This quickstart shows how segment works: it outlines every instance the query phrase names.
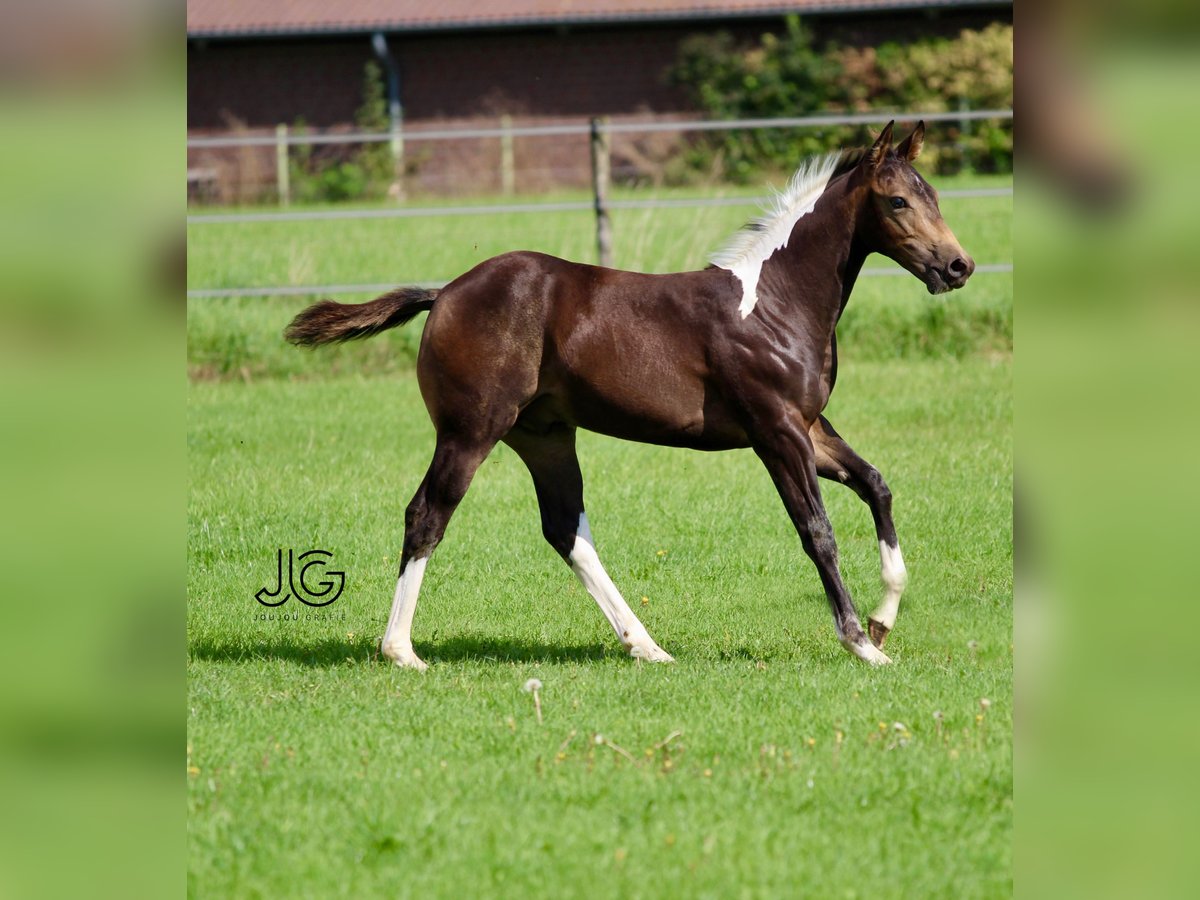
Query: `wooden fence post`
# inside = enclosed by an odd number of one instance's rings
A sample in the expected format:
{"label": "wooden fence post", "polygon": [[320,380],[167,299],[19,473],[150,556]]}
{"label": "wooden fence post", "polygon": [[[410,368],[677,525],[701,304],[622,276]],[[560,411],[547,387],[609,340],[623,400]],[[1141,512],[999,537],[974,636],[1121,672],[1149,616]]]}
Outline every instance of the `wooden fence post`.
{"label": "wooden fence post", "polygon": [[389,189],[389,197],[398,202],[402,202],[406,199],[405,168],[403,131],[399,115],[394,109],[389,128],[390,138],[389,143],[393,166],[393,181]]}
{"label": "wooden fence post", "polygon": [[607,116],[590,119],[592,181],[596,222],[598,261],[601,266],[612,266],[612,229],[607,204],[610,179],[610,135],[606,127],[608,123]]}
{"label": "wooden fence post", "polygon": [[290,204],[290,179],[288,145],[287,141],[288,129],[287,124],[278,124],[276,128],[276,178],[278,199],[281,205],[285,207]]}
{"label": "wooden fence post", "polygon": [[515,188],[515,170],[512,128],[512,115],[505,114],[500,117],[502,133],[500,140],[501,156],[500,160],[502,193],[507,196],[513,195]]}

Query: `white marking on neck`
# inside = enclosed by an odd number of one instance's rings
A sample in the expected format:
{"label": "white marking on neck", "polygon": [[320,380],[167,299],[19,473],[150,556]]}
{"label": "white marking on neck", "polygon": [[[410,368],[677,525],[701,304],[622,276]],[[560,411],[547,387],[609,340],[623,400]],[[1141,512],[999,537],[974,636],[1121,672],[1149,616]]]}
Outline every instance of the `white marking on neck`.
{"label": "white marking on neck", "polygon": [[792,230],[799,219],[813,210],[817,201],[824,192],[841,156],[839,152],[811,158],[798,169],[783,192],[776,192],[769,208],[732,236],[723,247],[708,257],[713,265],[731,272],[741,282],[743,290],[739,311],[744,320],[753,310],[758,300],[757,288],[762,266],[776,251],[787,246]]}

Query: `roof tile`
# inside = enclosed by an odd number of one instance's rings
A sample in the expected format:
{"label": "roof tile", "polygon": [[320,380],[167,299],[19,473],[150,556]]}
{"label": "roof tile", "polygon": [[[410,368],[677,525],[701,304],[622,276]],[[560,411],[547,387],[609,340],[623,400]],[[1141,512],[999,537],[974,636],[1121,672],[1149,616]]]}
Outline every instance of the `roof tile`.
{"label": "roof tile", "polygon": [[788,3],[777,0],[336,0],[187,0],[187,32],[190,37],[302,34],[450,29],[620,21],[653,21],[772,15],[790,12],[809,13],[922,7],[978,5],[985,0],[803,0]]}

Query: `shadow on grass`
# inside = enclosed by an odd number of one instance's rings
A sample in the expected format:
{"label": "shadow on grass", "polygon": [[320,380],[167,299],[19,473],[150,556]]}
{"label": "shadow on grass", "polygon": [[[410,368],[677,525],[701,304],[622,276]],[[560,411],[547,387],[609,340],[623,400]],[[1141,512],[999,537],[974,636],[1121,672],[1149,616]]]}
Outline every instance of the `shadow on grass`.
{"label": "shadow on grass", "polygon": [[361,663],[369,663],[377,654],[376,648],[363,642],[353,642],[343,639],[296,643],[277,640],[263,641],[249,646],[242,644],[229,644],[200,640],[189,645],[189,655],[191,659],[221,662],[245,662],[259,660],[279,660],[297,663],[313,667],[330,667],[344,664],[348,660]]}
{"label": "shadow on grass", "polygon": [[608,655],[604,646],[599,644],[566,645],[524,641],[489,635],[462,635],[428,643],[416,642],[415,647],[417,654],[429,662],[491,661],[518,662],[577,662],[602,660]]}
{"label": "shadow on grass", "polygon": [[[470,661],[525,662],[577,662],[602,660],[608,655],[601,644],[559,645],[479,635],[463,635],[433,642],[416,642],[415,649],[420,657],[431,664]],[[280,660],[317,668],[327,668],[352,663],[385,665],[386,661],[378,652],[377,646],[359,641],[335,640],[296,643],[274,640],[250,646],[199,640],[188,647],[191,659],[219,662],[245,662],[259,660]]]}

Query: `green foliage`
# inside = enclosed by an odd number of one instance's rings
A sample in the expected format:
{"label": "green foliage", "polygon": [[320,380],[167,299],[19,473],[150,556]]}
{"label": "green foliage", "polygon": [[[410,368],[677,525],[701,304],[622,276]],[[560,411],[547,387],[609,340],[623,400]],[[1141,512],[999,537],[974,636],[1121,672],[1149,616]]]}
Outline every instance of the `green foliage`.
{"label": "green foliage", "polygon": [[[356,113],[356,125],[362,132],[388,132],[390,125],[385,87],[380,65],[371,60],[365,66],[362,104]],[[356,160],[371,196],[382,196],[394,179],[394,165],[390,146],[386,143],[372,143],[362,145],[358,152]]]}
{"label": "green foliage", "polygon": [[[349,151],[342,147],[322,148],[316,153],[311,145],[301,145],[294,147],[290,156],[290,181],[295,199],[302,203],[325,202],[378,198],[385,195],[394,178],[394,166],[389,144],[381,142],[361,144]],[[359,130],[367,132],[386,132],[390,126],[385,88],[380,67],[375,61],[369,61],[364,68],[363,102],[356,112],[355,123]],[[304,121],[298,120],[294,129],[299,133],[307,131]]]}
{"label": "green foliage", "polygon": [[[820,50],[796,17],[789,17],[784,35],[764,34],[753,47],[738,46],[727,32],[695,36],[684,42],[670,78],[691,91],[696,102],[712,117],[721,119],[794,117],[825,111],[858,113],[876,110],[936,112],[1013,106],[1013,30],[997,23],[979,31],[965,30],[955,39],[927,39],[908,44],[887,43],[878,47],[848,48],[830,44]],[[689,151],[692,168],[707,172],[722,170],[727,177],[743,180],[757,177],[763,169],[793,169],[805,156],[861,142],[861,131],[847,126],[789,131],[779,129],[716,133],[699,138]],[[1012,120],[989,122],[931,124],[924,157],[928,166],[942,174],[968,169],[984,172],[1012,171]]]}

